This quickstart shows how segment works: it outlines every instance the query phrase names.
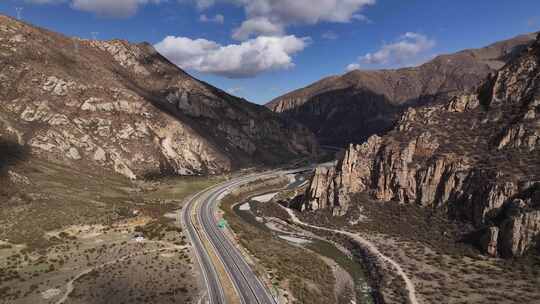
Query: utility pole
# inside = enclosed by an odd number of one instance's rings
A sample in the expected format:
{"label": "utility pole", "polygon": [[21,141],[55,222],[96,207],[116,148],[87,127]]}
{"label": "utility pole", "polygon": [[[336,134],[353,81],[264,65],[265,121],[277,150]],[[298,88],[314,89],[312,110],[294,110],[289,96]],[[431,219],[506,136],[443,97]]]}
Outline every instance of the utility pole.
{"label": "utility pole", "polygon": [[23,7],[17,7],[15,8],[17,15],[17,19],[20,20],[21,20],[22,16]]}

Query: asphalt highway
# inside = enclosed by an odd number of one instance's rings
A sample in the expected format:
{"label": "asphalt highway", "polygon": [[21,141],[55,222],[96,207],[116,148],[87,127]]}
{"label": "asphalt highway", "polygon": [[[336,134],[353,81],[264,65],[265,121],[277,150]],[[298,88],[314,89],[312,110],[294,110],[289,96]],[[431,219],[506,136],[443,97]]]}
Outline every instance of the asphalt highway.
{"label": "asphalt highway", "polygon": [[182,211],[181,214],[182,222],[187,232],[190,239],[203,275],[207,290],[206,296],[209,303],[226,303],[223,289],[219,280],[219,278],[209,255],[208,255],[202,242],[202,236],[192,221],[191,217],[195,203],[200,200],[204,193],[200,193],[193,197]]}
{"label": "asphalt highway", "polygon": [[[269,171],[269,172],[240,177],[230,180],[199,193],[190,199],[183,209],[181,214],[182,222],[190,238],[207,286],[207,301],[212,304],[227,303],[222,283],[214,265],[208,250],[212,250],[223,264],[228,277],[232,282],[242,304],[277,304],[269,289],[260,280],[250,267],[242,254],[232,241],[218,226],[216,215],[218,203],[227,193],[240,186],[260,179],[287,174],[287,171]],[[205,241],[210,244],[211,248],[205,245]]]}

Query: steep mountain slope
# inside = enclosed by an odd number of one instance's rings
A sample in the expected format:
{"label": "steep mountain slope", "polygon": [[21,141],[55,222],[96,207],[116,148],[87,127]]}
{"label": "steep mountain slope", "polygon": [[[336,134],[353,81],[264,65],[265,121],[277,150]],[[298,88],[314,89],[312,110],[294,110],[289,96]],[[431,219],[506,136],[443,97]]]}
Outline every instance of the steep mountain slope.
{"label": "steep mountain slope", "polygon": [[85,163],[114,170],[130,178],[155,173],[195,174],[218,173],[257,162],[271,164],[295,157],[311,155],[316,152],[317,145],[311,133],[304,127],[279,117],[267,109],[237,98],[193,78],[172,64],[158,53],[148,44],[131,44],[125,41],[95,41],[70,38],[17,21],[5,16],[0,17],[0,136],[31,147],[31,155],[58,160],[70,164]]}
{"label": "steep mountain slope", "polygon": [[500,70],[480,86],[477,93],[456,96],[444,103],[408,109],[402,116],[396,128],[383,137],[374,135],[361,145],[350,145],[335,167],[317,169],[307,191],[302,209],[314,210],[324,208],[332,209],[334,214],[343,216],[354,202],[351,198],[353,193],[368,192],[378,201],[394,201],[445,210],[450,217],[472,223],[479,231],[478,242],[488,254],[509,257],[522,255],[534,244],[540,233],[540,34],[536,41],[517,58]]}
{"label": "steep mountain slope", "polygon": [[352,142],[361,142],[374,134],[381,134],[393,127],[403,110],[410,105],[420,105],[447,99],[448,96],[458,92],[470,90],[486,78],[489,73],[496,71],[534,39],[534,35],[531,34],[496,43],[485,48],[468,50],[449,55],[439,56],[429,62],[418,67],[393,70],[353,71],[341,76],[335,76],[324,79],[311,85],[280,97],[266,105],[274,111],[296,120],[309,127],[316,135],[322,143],[333,145],[345,145]]}

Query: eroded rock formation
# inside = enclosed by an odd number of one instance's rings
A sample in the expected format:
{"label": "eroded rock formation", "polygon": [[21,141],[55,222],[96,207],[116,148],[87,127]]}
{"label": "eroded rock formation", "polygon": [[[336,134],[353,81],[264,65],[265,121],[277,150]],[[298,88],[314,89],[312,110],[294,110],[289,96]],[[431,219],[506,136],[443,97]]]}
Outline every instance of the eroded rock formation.
{"label": "eroded rock formation", "polygon": [[429,208],[443,208],[451,217],[469,221],[483,233],[478,241],[487,253],[507,257],[522,255],[534,242],[540,231],[540,118],[540,37],[517,58],[490,77],[479,89],[477,93],[456,96],[444,103],[416,108],[409,108],[401,117],[396,128],[383,137],[373,136],[361,145],[351,144],[335,168],[317,169],[306,194],[304,209],[332,208],[334,214],[343,215],[350,207],[352,194],[363,191],[369,191],[375,199],[382,201],[395,201],[407,204],[416,204]]}

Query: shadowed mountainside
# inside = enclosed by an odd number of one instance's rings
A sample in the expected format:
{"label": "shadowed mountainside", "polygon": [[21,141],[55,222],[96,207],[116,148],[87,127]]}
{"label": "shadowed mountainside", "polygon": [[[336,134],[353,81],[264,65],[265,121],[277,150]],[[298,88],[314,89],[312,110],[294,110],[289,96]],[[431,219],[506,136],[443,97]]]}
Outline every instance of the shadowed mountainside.
{"label": "shadowed mountainside", "polygon": [[361,143],[371,135],[384,133],[394,126],[402,112],[409,106],[415,106],[447,100],[451,96],[459,92],[471,91],[489,75],[499,69],[534,40],[534,34],[517,36],[512,39],[495,43],[485,48],[466,50],[453,54],[440,56],[418,67],[393,70],[353,71],[340,76],[334,76],[323,79],[311,85],[279,97],[267,104],[270,109],[305,125],[315,133],[321,144],[343,146],[353,142]]}
{"label": "shadowed mountainside", "polygon": [[192,77],[171,63],[146,43],[134,44],[122,40],[98,41],[67,37],[0,15],[0,130],[0,136],[28,146],[33,156],[61,161],[73,166],[83,163],[110,169],[130,178],[135,178],[147,174],[161,174],[168,173],[182,175],[213,174],[255,164],[275,164],[294,158],[309,156],[317,153],[317,144],[311,132],[295,122],[282,118],[265,108],[232,96]]}

